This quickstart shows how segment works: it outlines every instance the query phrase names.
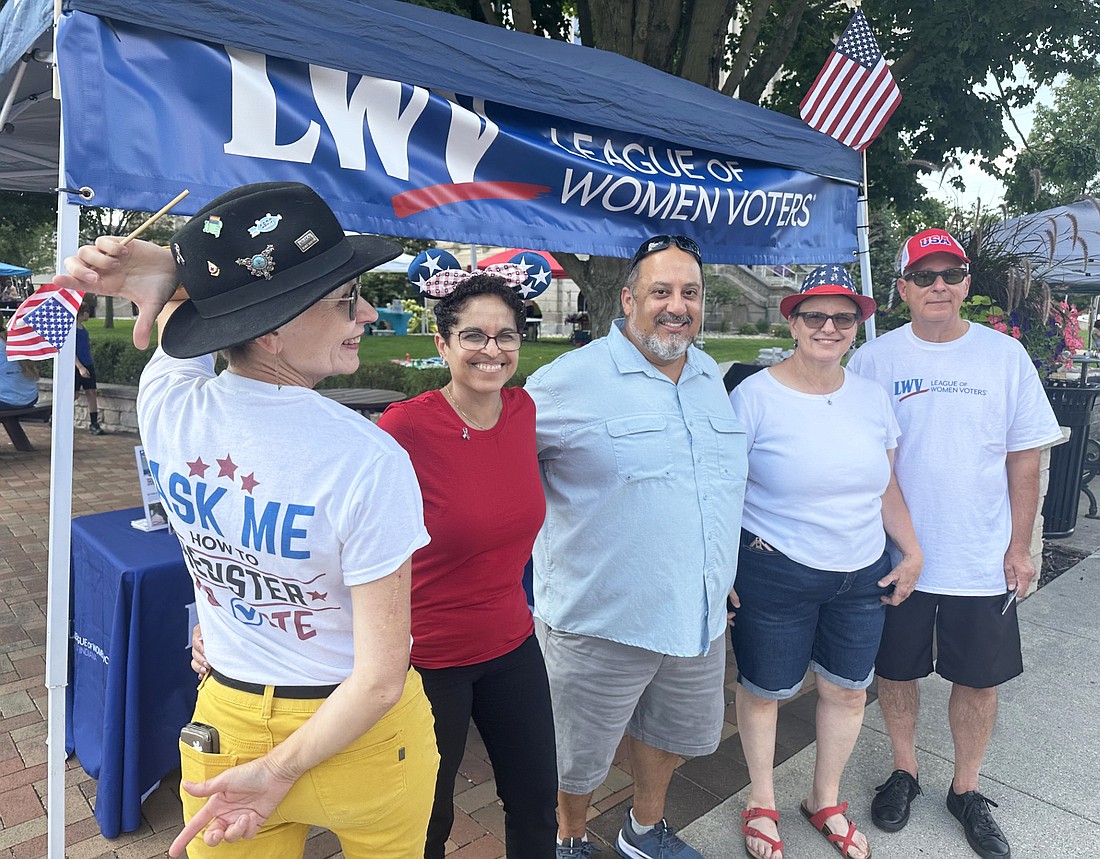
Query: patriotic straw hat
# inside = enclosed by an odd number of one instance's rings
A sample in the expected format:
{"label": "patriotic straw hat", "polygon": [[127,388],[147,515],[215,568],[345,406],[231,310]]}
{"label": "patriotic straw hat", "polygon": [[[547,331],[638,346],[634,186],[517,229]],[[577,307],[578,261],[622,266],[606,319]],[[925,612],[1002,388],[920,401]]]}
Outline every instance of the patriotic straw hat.
{"label": "patriotic straw hat", "polygon": [[818,267],[811,271],[803,283],[799,293],[787,296],[780,302],[780,311],[783,317],[788,319],[802,301],[815,296],[836,295],[851,299],[858,305],[862,322],[874,313],[877,305],[874,299],[857,292],[847,271],[841,265],[831,264]]}
{"label": "patriotic straw hat", "polygon": [[178,276],[190,296],[166,323],[160,341],[168,355],[179,358],[195,357],[257,338],[290,321],[340,285],[402,253],[399,244],[377,236],[345,235],[333,212],[315,191],[303,184],[282,182],[244,185],[215,198],[171,238]]}

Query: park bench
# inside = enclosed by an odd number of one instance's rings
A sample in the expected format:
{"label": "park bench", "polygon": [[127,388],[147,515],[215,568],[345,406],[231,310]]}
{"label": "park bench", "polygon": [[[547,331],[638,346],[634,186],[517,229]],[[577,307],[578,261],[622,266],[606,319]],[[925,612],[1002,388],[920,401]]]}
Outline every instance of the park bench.
{"label": "park bench", "polygon": [[52,409],[50,403],[40,404],[12,409],[0,410],[0,419],[16,450],[21,451],[33,451],[34,449],[21,424],[23,420],[45,421],[49,419]]}

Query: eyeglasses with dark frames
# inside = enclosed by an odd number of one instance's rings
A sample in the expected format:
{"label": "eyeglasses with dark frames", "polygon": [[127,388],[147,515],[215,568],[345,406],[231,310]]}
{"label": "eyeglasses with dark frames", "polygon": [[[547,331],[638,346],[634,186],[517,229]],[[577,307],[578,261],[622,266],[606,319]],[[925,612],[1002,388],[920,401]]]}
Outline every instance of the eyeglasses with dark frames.
{"label": "eyeglasses with dark frames", "polygon": [[346,302],[348,305],[348,317],[350,321],[355,321],[358,301],[361,296],[358,281],[354,285],[351,293],[345,296],[337,298],[322,298],[318,301]]}
{"label": "eyeglasses with dark frames", "polygon": [[508,330],[502,331],[495,335],[489,335],[477,329],[465,329],[457,332],[460,347],[469,351],[474,351],[485,348],[490,340],[494,341],[499,349],[504,352],[511,352],[518,351],[522,342],[522,335],[517,331]]}
{"label": "eyeglasses with dark frames", "polygon": [[815,330],[823,328],[827,321],[832,320],[834,327],[838,330],[849,330],[859,322],[860,316],[855,313],[845,313],[827,314],[810,311],[808,312],[796,312],[791,314],[792,318],[796,317],[801,318],[808,327]]}
{"label": "eyeglasses with dark frames", "polygon": [[702,266],[701,251],[697,243],[691,238],[681,235],[664,234],[652,237],[643,242],[631,260],[630,269],[632,270],[648,255],[664,250],[674,245],[695,258],[698,263]]}
{"label": "eyeglasses with dark frames", "polygon": [[931,287],[939,276],[946,284],[956,285],[962,282],[968,274],[968,268],[952,268],[943,271],[923,270],[910,272],[902,276],[905,280],[915,283],[918,287],[925,288]]}

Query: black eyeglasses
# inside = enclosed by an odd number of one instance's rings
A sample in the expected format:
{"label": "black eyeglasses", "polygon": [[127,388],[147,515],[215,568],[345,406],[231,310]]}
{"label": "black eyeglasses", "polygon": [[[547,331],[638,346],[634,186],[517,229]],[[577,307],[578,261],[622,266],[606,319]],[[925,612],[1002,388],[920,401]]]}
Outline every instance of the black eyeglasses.
{"label": "black eyeglasses", "polygon": [[357,282],[353,288],[352,292],[348,295],[338,298],[323,298],[318,300],[323,301],[347,302],[348,306],[348,317],[350,321],[354,321],[356,317],[357,306],[360,295],[360,290]]}
{"label": "black eyeglasses", "polygon": [[832,320],[834,327],[838,330],[849,330],[860,321],[860,315],[853,313],[839,313],[830,315],[818,312],[797,312],[790,315],[794,317],[800,317],[809,328],[817,330],[822,328],[828,320]]}
{"label": "black eyeglasses", "polygon": [[918,286],[924,288],[931,287],[939,276],[945,283],[951,285],[956,285],[962,282],[968,274],[968,268],[953,268],[942,271],[924,270],[911,272],[903,275],[904,279],[914,283]]}
{"label": "black eyeglasses", "polygon": [[674,245],[694,257],[701,267],[701,251],[697,243],[690,238],[682,235],[672,235],[666,234],[652,237],[643,242],[631,260],[630,269],[634,269],[642,259],[651,254],[668,248]]}
{"label": "black eyeglasses", "polygon": [[518,351],[522,342],[522,335],[516,331],[503,331],[494,336],[488,335],[478,329],[466,329],[458,332],[459,345],[463,348],[472,352],[484,348],[490,340],[494,341],[500,350],[506,352]]}

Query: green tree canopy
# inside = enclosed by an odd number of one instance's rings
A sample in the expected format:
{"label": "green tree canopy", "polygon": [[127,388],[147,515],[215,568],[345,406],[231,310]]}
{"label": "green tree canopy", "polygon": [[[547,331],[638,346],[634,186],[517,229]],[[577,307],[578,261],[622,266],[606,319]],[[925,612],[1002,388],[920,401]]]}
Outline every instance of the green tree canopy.
{"label": "green tree canopy", "polygon": [[1100,195],[1100,76],[1084,79],[1070,79],[1056,90],[1053,105],[1041,105],[1037,108],[1033,127],[1025,146],[1004,178],[1006,189],[1005,202],[1014,213],[1038,211],[1071,202],[1083,196]]}
{"label": "green tree canopy", "polygon": [[[937,173],[966,154],[994,172],[993,163],[1011,143],[1003,127],[1007,111],[1032,103],[1038,85],[1052,83],[1059,74],[1092,75],[1100,68],[1100,21],[1095,0],[1030,0],[1026,3],[990,3],[986,0],[940,0],[915,4],[907,0],[865,0],[864,11],[902,91],[902,103],[868,154],[872,204],[887,206],[886,219],[918,209],[925,193],[917,178],[922,171]],[[850,4],[824,0],[678,0],[643,3],[627,0],[446,0],[446,12],[459,10],[476,19],[558,39],[568,38],[574,15],[584,44],[618,53],[724,93],[793,115],[853,12]],[[624,262],[595,257],[582,261],[553,249],[569,274],[585,289],[596,330],[602,334],[615,311]]]}

